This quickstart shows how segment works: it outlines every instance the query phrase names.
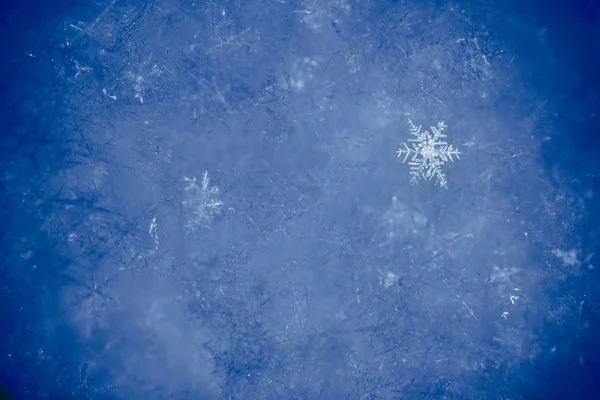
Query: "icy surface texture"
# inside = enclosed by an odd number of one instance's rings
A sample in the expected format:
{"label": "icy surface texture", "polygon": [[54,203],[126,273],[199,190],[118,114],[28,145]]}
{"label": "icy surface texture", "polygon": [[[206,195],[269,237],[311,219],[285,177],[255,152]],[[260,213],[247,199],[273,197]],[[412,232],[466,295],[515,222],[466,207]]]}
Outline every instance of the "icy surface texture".
{"label": "icy surface texture", "polygon": [[[598,350],[586,341],[597,328],[598,172],[596,85],[599,47],[579,48],[587,39],[574,32],[599,32],[589,11],[541,10],[528,1],[428,2],[421,1],[285,0],[101,0],[93,2],[40,2],[39,7],[16,5],[2,12],[3,41],[1,171],[0,382],[19,399],[478,399],[585,398],[595,377],[592,366]],[[551,384],[557,375],[569,382],[564,388]]]}

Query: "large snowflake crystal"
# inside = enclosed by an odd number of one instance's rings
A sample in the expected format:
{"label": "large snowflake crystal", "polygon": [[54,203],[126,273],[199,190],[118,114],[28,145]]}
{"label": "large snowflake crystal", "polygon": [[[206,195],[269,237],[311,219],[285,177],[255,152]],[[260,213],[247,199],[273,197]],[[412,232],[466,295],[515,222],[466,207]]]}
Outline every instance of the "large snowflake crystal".
{"label": "large snowflake crystal", "polygon": [[422,131],[422,126],[416,126],[409,118],[410,134],[415,136],[408,141],[412,143],[410,148],[406,143],[403,144],[404,148],[399,148],[396,153],[399,159],[404,154],[403,164],[410,158],[408,164],[410,169],[411,181],[416,184],[420,180],[430,180],[436,177],[436,183],[441,187],[447,189],[447,183],[446,176],[440,168],[448,161],[454,162],[453,156],[460,160],[460,152],[451,145],[442,139],[447,136],[442,133],[446,126],[443,121],[438,123],[437,126],[431,126],[431,134],[428,130]]}

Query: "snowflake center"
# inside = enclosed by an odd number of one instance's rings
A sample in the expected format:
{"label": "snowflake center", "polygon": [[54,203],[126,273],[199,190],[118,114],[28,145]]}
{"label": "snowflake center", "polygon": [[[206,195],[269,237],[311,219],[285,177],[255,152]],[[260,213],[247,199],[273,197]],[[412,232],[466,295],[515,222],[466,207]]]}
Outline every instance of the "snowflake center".
{"label": "snowflake center", "polygon": [[435,147],[435,143],[431,140],[429,142],[425,144],[420,153],[424,158],[428,160],[432,160],[436,158],[438,156],[437,151]]}

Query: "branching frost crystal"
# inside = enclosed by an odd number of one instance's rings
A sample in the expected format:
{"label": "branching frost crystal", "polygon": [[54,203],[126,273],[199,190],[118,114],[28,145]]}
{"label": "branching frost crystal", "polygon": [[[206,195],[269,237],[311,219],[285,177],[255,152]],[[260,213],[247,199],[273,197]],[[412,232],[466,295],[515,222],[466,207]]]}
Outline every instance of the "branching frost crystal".
{"label": "branching frost crystal", "polygon": [[409,139],[410,147],[405,143],[396,151],[398,158],[404,155],[403,163],[408,162],[412,182],[417,184],[419,180],[430,180],[435,177],[437,184],[441,187],[447,189],[447,183],[446,176],[440,168],[449,161],[454,162],[454,157],[460,160],[460,152],[443,139],[447,136],[441,132],[447,127],[443,121],[438,123],[437,126],[431,126],[431,134],[428,130],[422,131],[422,126],[416,126],[409,118],[410,133],[414,138]]}
{"label": "branching frost crystal", "polygon": [[218,215],[223,204],[219,199],[220,192],[217,186],[210,186],[210,180],[208,176],[208,172],[204,172],[199,186],[195,178],[190,178],[184,177],[187,184],[185,190],[187,197],[183,204],[191,216],[187,226],[193,231],[201,227],[208,227],[214,216]]}

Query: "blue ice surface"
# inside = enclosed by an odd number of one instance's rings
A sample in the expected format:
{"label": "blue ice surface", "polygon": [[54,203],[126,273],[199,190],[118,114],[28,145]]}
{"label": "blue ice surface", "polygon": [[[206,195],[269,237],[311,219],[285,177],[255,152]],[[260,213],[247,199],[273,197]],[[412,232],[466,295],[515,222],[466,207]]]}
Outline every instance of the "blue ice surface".
{"label": "blue ice surface", "polygon": [[[598,331],[598,206],[600,143],[600,5],[594,0],[562,1],[367,2],[350,0],[246,1],[70,1],[4,2],[0,22],[2,34],[0,172],[0,399],[600,399]],[[461,150],[461,159],[441,166],[448,177],[448,190],[426,180],[410,185],[408,166],[395,157],[396,148],[409,139],[407,119],[426,129],[444,119],[449,142]]]}

